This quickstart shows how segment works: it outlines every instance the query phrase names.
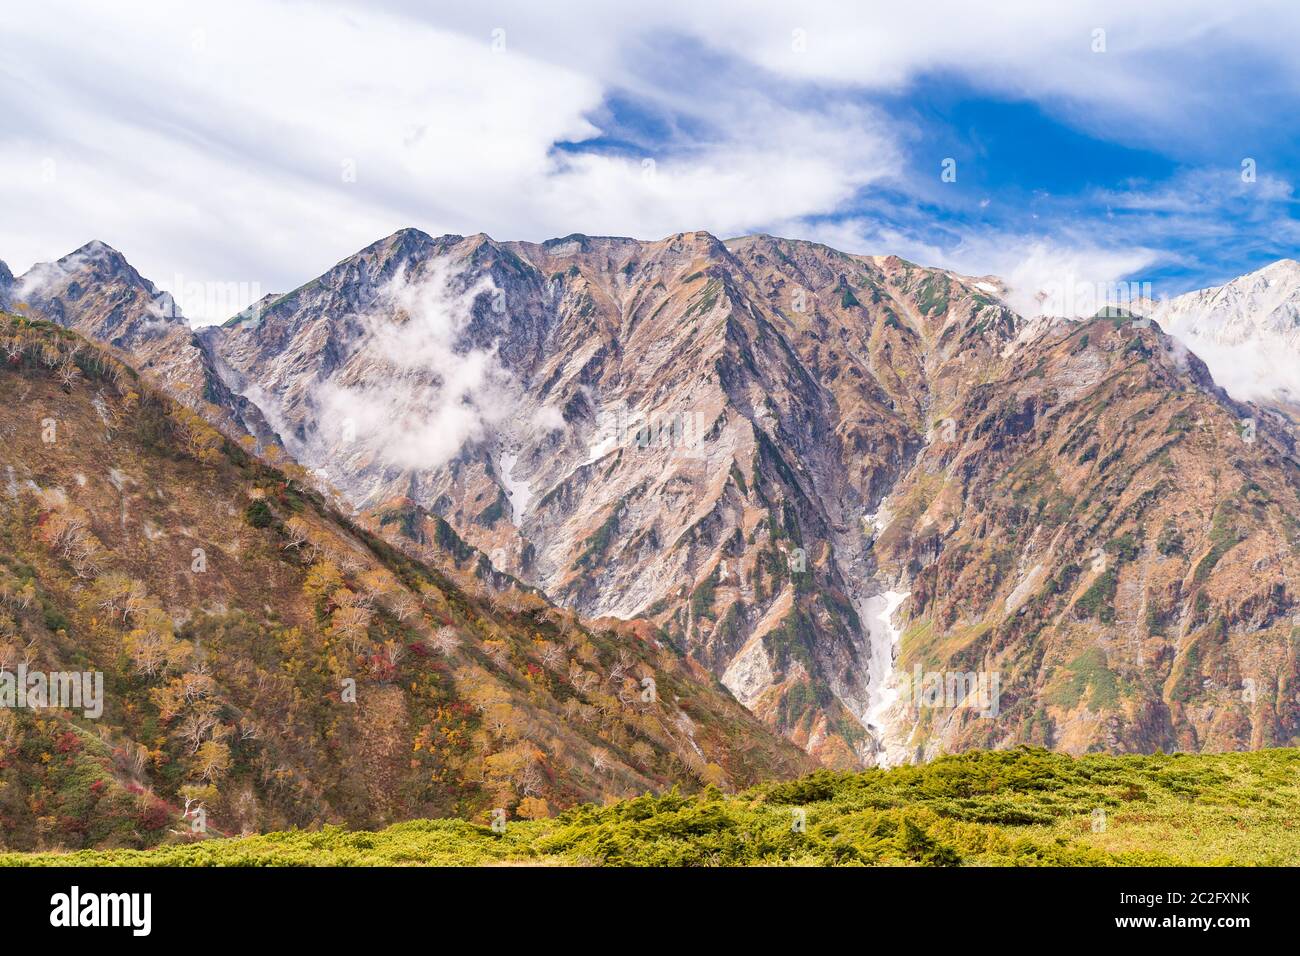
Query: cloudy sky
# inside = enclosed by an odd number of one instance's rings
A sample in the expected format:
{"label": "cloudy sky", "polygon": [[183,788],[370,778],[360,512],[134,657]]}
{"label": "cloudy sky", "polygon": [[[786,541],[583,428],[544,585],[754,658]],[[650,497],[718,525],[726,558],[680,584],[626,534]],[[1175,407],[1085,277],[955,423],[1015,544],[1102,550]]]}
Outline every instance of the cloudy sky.
{"label": "cloudy sky", "polygon": [[1300,236],[1293,181],[1300,173],[1299,5],[1293,2],[1121,0],[1054,5],[1013,0],[842,3],[683,2],[349,3],[229,0],[183,4],[45,0],[10,7],[0,28],[0,255],[16,273],[98,237],[119,249],[146,275],[175,292],[193,321],[220,321],[261,293],[289,290],[398,227],[535,240],[577,232],[656,238],[694,228],[729,236],[758,231],[820,240],[853,252],[896,253],[923,263],[1005,276],[1022,295],[1050,282],[1134,280],[1167,295],[1218,282],[1297,252]]}

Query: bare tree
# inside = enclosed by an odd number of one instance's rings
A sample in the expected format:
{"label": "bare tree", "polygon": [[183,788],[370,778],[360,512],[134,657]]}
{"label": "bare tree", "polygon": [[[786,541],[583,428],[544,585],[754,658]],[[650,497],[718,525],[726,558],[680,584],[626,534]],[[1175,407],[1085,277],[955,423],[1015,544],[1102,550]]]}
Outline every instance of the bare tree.
{"label": "bare tree", "polygon": [[562,666],[564,662],[564,656],[559,647],[555,644],[551,642],[546,642],[542,645],[540,658],[543,667],[549,670],[559,670]]}
{"label": "bare tree", "polygon": [[187,714],[177,731],[183,740],[190,745],[190,753],[195,755],[218,723],[216,718],[210,714],[202,712]]}
{"label": "bare tree", "polygon": [[621,684],[633,662],[632,655],[625,649],[620,649],[616,662],[612,665],[610,673],[610,681]]}
{"label": "bare tree", "polygon": [[61,385],[67,390],[71,390],[81,376],[81,370],[71,361],[65,361],[58,369],[57,374],[57,378]]}
{"label": "bare tree", "polygon": [[419,605],[408,592],[402,590],[392,602],[391,611],[399,621],[404,622],[417,613],[419,609]]}
{"label": "bare tree", "polygon": [[545,780],[544,775],[539,767],[534,763],[530,762],[525,765],[521,771],[516,782],[520,792],[527,796],[540,796]]}
{"label": "bare tree", "polygon": [[497,667],[503,669],[508,666],[510,658],[509,649],[506,643],[499,641],[486,642],[484,646],[488,656]]}
{"label": "bare tree", "polygon": [[287,540],[282,549],[298,549],[309,540],[309,527],[306,521],[296,515],[285,522],[284,529]]}
{"label": "bare tree", "polygon": [[429,647],[435,651],[448,657],[460,647],[461,640],[454,628],[447,625],[438,629],[428,640]]}
{"label": "bare tree", "polygon": [[366,608],[345,606],[336,610],[332,616],[332,623],[334,631],[347,642],[353,653],[359,653],[368,638],[368,630],[371,620],[371,612]]}

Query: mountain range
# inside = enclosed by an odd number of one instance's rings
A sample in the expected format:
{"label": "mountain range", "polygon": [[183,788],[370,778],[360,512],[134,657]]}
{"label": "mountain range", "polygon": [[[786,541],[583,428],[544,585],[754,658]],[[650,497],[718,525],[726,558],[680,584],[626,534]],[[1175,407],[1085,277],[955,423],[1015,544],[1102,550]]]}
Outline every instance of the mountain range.
{"label": "mountain range", "polygon": [[[1000,281],[763,235],[723,241],[699,231],[652,242],[576,235],[541,243],[498,242],[484,235],[432,237],[409,228],[378,241],[292,292],[266,297],[221,326],[192,330],[171,299],[100,242],[16,278],[0,271],[0,303],[103,343],[156,387],[251,453],[293,472],[358,529],[490,592],[531,593],[586,620],[635,621],[658,644],[714,680],[767,727],[826,765],[848,768],[929,758],[946,751],[1032,743],[1075,753],[1242,749],[1284,744],[1300,736],[1294,573],[1300,570],[1300,483],[1289,379],[1236,381],[1217,348],[1295,356],[1300,266],[1288,259],[1217,289],[1074,321],[1020,316],[1003,301]],[[995,685],[994,701],[951,700],[952,677]]]}

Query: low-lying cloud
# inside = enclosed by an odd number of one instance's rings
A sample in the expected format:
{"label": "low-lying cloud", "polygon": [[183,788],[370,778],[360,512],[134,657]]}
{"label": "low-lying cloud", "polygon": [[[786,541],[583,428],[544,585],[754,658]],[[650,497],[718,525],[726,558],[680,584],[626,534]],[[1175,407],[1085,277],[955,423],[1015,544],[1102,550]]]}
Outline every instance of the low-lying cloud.
{"label": "low-lying cloud", "polygon": [[1300,401],[1300,363],[1295,348],[1271,337],[1236,343],[1223,343],[1189,330],[1175,326],[1167,330],[1205,363],[1216,383],[1239,401],[1271,401],[1280,397],[1292,401]]}
{"label": "low-lying cloud", "polygon": [[361,330],[354,353],[317,390],[316,443],[332,451],[324,460],[356,460],[357,456],[401,469],[434,469],[453,459],[467,442],[487,438],[515,407],[512,375],[501,364],[495,348],[468,347],[464,334],[473,316],[476,299],[496,292],[495,284],[486,277],[465,286],[461,275],[446,262],[435,260],[416,278],[401,272],[384,287],[374,305],[355,318]]}

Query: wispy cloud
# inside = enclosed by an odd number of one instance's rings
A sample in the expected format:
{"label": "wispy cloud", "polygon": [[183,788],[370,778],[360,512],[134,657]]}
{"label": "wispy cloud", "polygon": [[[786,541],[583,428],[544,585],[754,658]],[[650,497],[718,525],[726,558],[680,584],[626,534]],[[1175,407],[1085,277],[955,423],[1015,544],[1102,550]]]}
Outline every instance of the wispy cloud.
{"label": "wispy cloud", "polygon": [[463,338],[477,300],[496,291],[489,277],[465,287],[461,276],[443,260],[434,259],[417,278],[401,273],[388,282],[369,309],[354,319],[358,330],[349,359],[313,390],[316,413],[306,452],[319,461],[361,461],[404,469],[435,469],[453,458],[467,442],[483,439],[512,412],[513,380],[500,363],[494,348],[468,348]]}
{"label": "wispy cloud", "polygon": [[1085,286],[1096,290],[1130,279],[1160,260],[1158,251],[1129,245],[1102,246],[1086,236],[1066,230],[1053,238],[980,229],[951,234],[949,243],[930,241],[905,227],[881,225],[875,221],[850,219],[832,223],[787,223],[785,231],[848,251],[866,254],[895,254],[914,261],[940,267],[968,276],[992,275],[1002,279],[1007,289],[1006,302],[1023,315],[1051,314],[1072,317],[1094,313],[1103,295],[1075,295],[1073,291]]}
{"label": "wispy cloud", "polygon": [[[1128,244],[1191,262],[1211,257],[1205,248],[1176,248],[1156,221],[1182,216],[1187,230],[1259,225],[1227,205],[1209,226],[1189,195],[1184,210],[1141,208],[1142,197],[1079,172],[1077,185],[1043,200],[1012,193],[921,189],[953,137],[978,147],[988,132],[936,116],[922,122],[892,107],[921,81],[962,83],[978,96],[1035,103],[1056,122],[1099,138],[1159,151],[1192,172],[1256,157],[1262,186],[1275,191],[1296,175],[1285,132],[1270,118],[1299,104],[1300,70],[1292,50],[1300,8],[1273,0],[1227,6],[1207,0],[1098,1],[1058,9],[1020,0],[989,10],[956,0],[855,8],[832,2],[789,3],[521,4],[430,5],[394,0],[376,5],[230,2],[176,7],[140,0],[104,5],[52,0],[8,10],[0,100],[7,119],[0,137],[0,253],[19,271],[99,236],[167,288],[173,276],[235,288],[283,291],[399,226],[533,240],[580,231],[655,237],[698,227],[725,234],[870,216],[884,189],[965,235],[938,243],[925,223],[888,223],[916,247],[980,273],[1007,267],[999,243],[1017,240],[1089,259],[1109,272],[1147,256],[1115,258],[1100,226],[1127,216]],[[190,318],[214,322],[247,303],[203,302]],[[1176,183],[1143,182],[1133,192],[1176,201]],[[1031,249],[1021,258],[1040,263],[1048,254]]]}

